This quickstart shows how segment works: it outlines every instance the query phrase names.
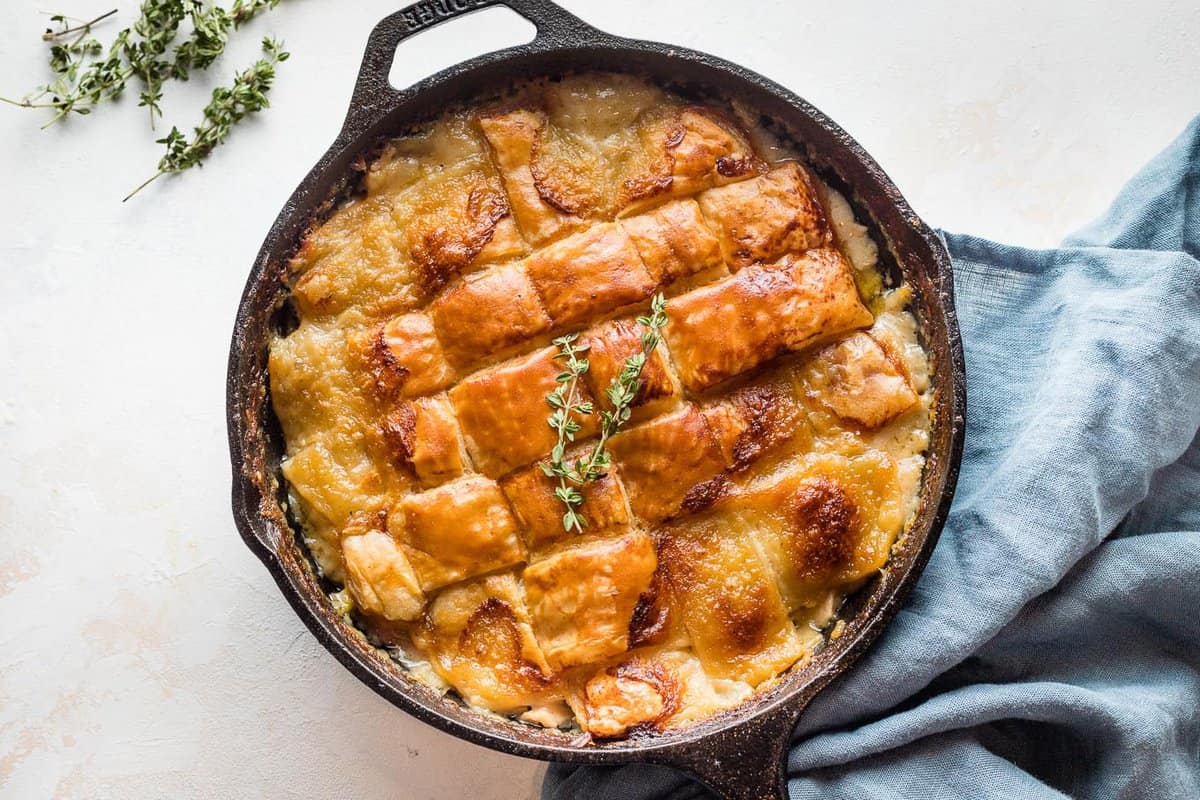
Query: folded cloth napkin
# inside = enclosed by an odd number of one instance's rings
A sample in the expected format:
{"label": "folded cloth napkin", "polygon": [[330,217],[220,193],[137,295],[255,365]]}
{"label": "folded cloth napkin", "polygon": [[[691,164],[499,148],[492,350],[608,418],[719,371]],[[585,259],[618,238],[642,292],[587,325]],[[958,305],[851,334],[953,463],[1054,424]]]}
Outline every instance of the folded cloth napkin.
{"label": "folded cloth napkin", "polygon": [[[968,374],[967,437],[957,496],[939,544],[912,595],[893,623],[860,663],[813,702],[798,727],[788,762],[791,798],[971,798],[1200,798],[1200,123],[1200,118],[1126,186],[1106,215],[1052,250],[1028,250],[949,233]],[[546,800],[584,800],[709,797],[709,792],[680,774],[658,767],[581,768],[555,766],[543,786]]]}

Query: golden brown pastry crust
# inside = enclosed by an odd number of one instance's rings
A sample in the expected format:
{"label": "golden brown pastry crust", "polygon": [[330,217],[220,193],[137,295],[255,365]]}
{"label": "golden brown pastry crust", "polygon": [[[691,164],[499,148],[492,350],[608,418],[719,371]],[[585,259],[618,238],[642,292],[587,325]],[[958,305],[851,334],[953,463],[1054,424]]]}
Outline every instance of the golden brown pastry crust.
{"label": "golden brown pastry crust", "polygon": [[709,678],[699,660],[687,650],[671,648],[649,648],[635,651],[611,665],[591,673],[568,699],[583,729],[595,737],[604,738],[623,736],[637,732],[655,732],[679,726],[735,704],[747,696],[750,690],[746,683]]}
{"label": "golden brown pastry crust", "polygon": [[501,352],[538,334],[549,330],[552,324],[524,268],[519,264],[506,264],[469,275],[450,287],[432,303],[429,308],[435,330],[447,357],[453,363],[463,367],[477,363],[489,355]]}
{"label": "golden brown pastry crust", "polygon": [[[845,201],[796,162],[763,163],[751,141],[777,158],[783,145],[764,130],[748,135],[733,119],[752,120],[753,113],[691,105],[635,78],[580,74],[524,85],[485,108],[451,110],[421,130],[390,141],[365,172],[361,192],[310,232],[288,268],[298,326],[271,342],[271,394],[288,446],[282,474],[310,551],[325,577],[345,584],[358,621],[389,646],[403,647],[417,677],[455,690],[469,703],[553,728],[571,721],[595,738],[666,730],[734,706],[810,653],[837,602],[883,564],[917,502],[930,409],[929,373],[904,286],[886,292],[874,265],[877,250]],[[647,360],[629,419],[611,439],[606,475],[581,487],[583,532],[566,530],[560,482],[541,470],[557,440],[547,396],[569,378],[553,337],[572,334],[589,366],[576,383],[577,400],[595,405],[564,454],[570,463],[591,453],[611,402],[606,389],[641,347],[643,315],[655,290],[669,297],[663,339]]]}
{"label": "golden brown pastry crust", "polygon": [[[510,216],[507,199],[499,185],[481,181],[470,188],[459,209],[452,202],[452,198],[446,198],[436,214],[405,220],[410,253],[419,270],[419,279],[424,293],[431,296],[453,277],[466,271],[479,259],[485,248],[494,238],[502,220]],[[509,239],[500,250],[510,252],[523,250],[513,228],[508,228]]]}
{"label": "golden brown pastry crust", "polygon": [[639,598],[649,586],[656,568],[655,546],[651,538],[642,533],[630,532],[617,537],[602,538],[573,544],[527,566],[524,572],[526,591],[535,634],[549,663],[557,669],[594,662],[624,652],[628,647],[629,623]]}
{"label": "golden brown pastry crust", "polygon": [[833,242],[831,232],[807,171],[796,162],[788,162],[756,178],[703,192],[698,197],[699,206],[706,220],[719,237],[721,249],[729,266],[736,270],[754,263],[772,262],[789,253],[799,253],[812,248],[829,247]]}
{"label": "golden brown pastry crust", "polygon": [[702,391],[786,352],[797,351],[820,340],[872,322],[872,315],[861,302],[850,271],[841,254],[833,250],[815,250],[799,256],[788,256],[774,265],[751,265],[729,278],[674,298],[667,303],[668,324],[664,332],[683,385],[695,391]]}
{"label": "golden brown pastry crust", "polygon": [[462,475],[466,467],[467,459],[454,409],[447,395],[443,393],[435,396],[420,398],[400,404],[386,415],[381,425],[381,432],[391,454],[394,463],[402,464],[413,471],[418,481],[425,487],[435,486]]}
{"label": "golden brown pastry crust", "polygon": [[525,553],[517,534],[517,525],[497,484],[481,476],[469,476],[421,493],[407,495],[394,507],[388,518],[388,530],[397,537],[419,580],[422,590],[429,591],[451,583],[516,564],[524,560]]}
{"label": "golden brown pastry crust", "polygon": [[555,325],[564,326],[582,323],[649,297],[656,285],[643,266],[637,251],[623,229],[612,223],[600,224],[541,249],[526,260],[525,267]]}
{"label": "golden brown pastry crust", "polygon": [[389,620],[413,621],[420,617],[425,605],[425,598],[413,569],[401,549],[390,535],[373,529],[361,535],[345,537],[341,543],[346,571],[346,585],[354,597],[358,608],[369,614],[377,615]]}
{"label": "golden brown pastry crust", "polygon": [[634,513],[648,521],[657,521],[706,507],[719,496],[722,488],[721,473],[727,465],[704,417],[694,405],[687,405],[675,411],[624,431],[613,437],[609,445],[614,459],[619,466]]}
{"label": "golden brown pastry crust", "polygon": [[660,646],[674,648],[687,648],[690,642],[661,564],[659,564],[648,587],[641,595],[630,620],[629,631],[629,648]]}
{"label": "golden brown pastry crust", "polygon": [[719,518],[706,516],[692,518],[659,532],[658,554],[695,652],[709,675],[742,680],[754,685],[788,668],[805,653],[769,570],[749,537],[732,535]]}
{"label": "golden brown pastry crust", "polygon": [[535,245],[543,244],[583,225],[583,220],[554,206],[542,194],[531,168],[539,137],[547,122],[544,113],[521,109],[506,113],[482,116],[479,123],[492,151],[497,167],[502,175],[513,212],[524,235]]}
{"label": "golden brown pastry crust", "polygon": [[533,634],[521,584],[513,573],[500,573],[446,588],[431,602],[421,624],[413,630],[413,639],[430,658],[430,663],[439,676],[455,687],[469,702],[502,712],[513,712],[542,701],[554,685],[555,679]]}
{"label": "golden brown pastry crust", "polygon": [[715,277],[722,273],[726,273],[720,243],[703,219],[697,202],[691,198],[667,202],[650,212],[621,220],[620,225],[630,237],[650,274],[661,284],[669,284],[678,279],[702,272],[710,273]]}
{"label": "golden brown pastry crust", "polygon": [[[557,388],[556,378],[563,368],[555,359],[557,349],[550,347],[506,362],[472,376],[450,390],[449,395],[456,411],[470,457],[478,470],[488,476],[499,477],[515,469],[529,464],[549,453],[556,442],[556,433],[547,425],[548,407],[545,397]],[[579,439],[587,438],[595,429],[595,416],[582,418]],[[579,385],[576,392],[582,402],[590,400],[586,387]]]}
{"label": "golden brown pastry crust", "polygon": [[319,440],[299,450],[283,461],[281,469],[290,486],[305,502],[309,515],[315,513],[339,528],[357,512],[377,509],[385,502],[384,487],[359,447],[336,449]]}
{"label": "golden brown pastry crust", "polygon": [[[624,368],[626,359],[641,351],[642,326],[630,319],[618,319],[596,326],[585,333],[581,341],[588,347],[589,371],[584,375],[593,397],[601,408],[611,410],[613,406],[607,394],[608,389]],[[675,405],[681,396],[681,390],[665,352],[665,346],[660,342],[647,358],[640,377],[641,386],[632,403],[632,420],[637,421],[661,414]]]}
{"label": "golden brown pastry crust", "polygon": [[792,452],[811,443],[812,436],[802,405],[797,399],[791,383],[777,379],[772,381],[757,382],[736,389],[707,404],[701,411],[721,450],[723,459],[733,472],[744,470],[764,457],[785,450]]}
{"label": "golden brown pastry crust", "polygon": [[[531,552],[540,550],[571,535],[565,528],[563,521],[564,505],[553,493],[559,482],[547,476],[539,463],[510,475],[500,481],[501,487],[519,523],[526,547]],[[617,471],[613,469],[600,479],[589,483],[580,489],[584,499],[581,511],[587,521],[587,532],[605,532],[622,530],[628,527],[630,520],[628,500]],[[589,449],[567,454],[572,463],[577,458],[586,458],[592,453]]]}
{"label": "golden brown pastry crust", "polygon": [[394,400],[403,397],[413,397],[438,391],[452,384],[457,373],[446,359],[443,349],[435,334],[432,321],[427,314],[416,312],[397,317],[375,329],[362,346],[364,359],[372,376],[375,389],[381,399]]}
{"label": "golden brown pastry crust", "polygon": [[289,271],[296,276],[292,290],[300,314],[309,319],[332,318],[348,310],[358,308],[373,315],[395,314],[412,308],[420,295],[413,281],[415,274],[411,263],[406,256],[402,233],[394,224],[390,204],[386,199],[369,197],[347,208],[308,235],[289,265]]}
{"label": "golden brown pastry crust", "polygon": [[788,605],[792,610],[820,602],[831,586],[846,586],[864,578],[884,565],[905,520],[907,499],[897,480],[896,466],[885,455],[875,452],[850,458],[832,454],[811,456],[770,483],[727,498],[724,505],[740,514],[744,529],[755,535],[773,570]]}
{"label": "golden brown pastry crust", "polygon": [[556,130],[552,125],[543,125],[534,140],[531,152],[530,170],[536,190],[544,202],[564,213],[584,217],[592,217],[603,211],[606,203],[606,174],[597,148],[591,143],[566,131]]}
{"label": "golden brown pastry crust", "polygon": [[807,380],[817,399],[840,417],[868,428],[877,428],[912,408],[919,400],[903,367],[877,339],[860,331],[825,349],[817,355],[807,372]]}
{"label": "golden brown pastry crust", "polygon": [[755,154],[744,134],[731,123],[708,110],[699,107],[682,110],[666,140],[667,149],[673,161],[672,178],[672,193],[676,195],[690,194],[710,187],[723,185],[751,176],[761,169],[762,163]]}

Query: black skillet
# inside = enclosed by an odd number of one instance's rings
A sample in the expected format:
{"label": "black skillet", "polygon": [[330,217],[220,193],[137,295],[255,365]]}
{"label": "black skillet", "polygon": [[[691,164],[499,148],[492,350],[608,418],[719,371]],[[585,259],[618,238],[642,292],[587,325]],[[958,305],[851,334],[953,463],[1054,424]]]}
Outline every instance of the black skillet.
{"label": "black skillet", "polygon": [[[399,708],[457,737],[518,756],[586,764],[653,763],[683,769],[732,800],[765,800],[786,796],[783,763],[791,732],[811,699],[854,663],[891,620],[929,558],[950,506],[961,456],[965,403],[965,370],[953,304],[950,259],[941,241],[915,214],[877,163],[843,130],[795,94],[761,76],[710,55],[665,44],[619,38],[597,30],[547,0],[425,0],[388,16],[372,30],[344,125],[335,142],[289,198],[269,232],[250,273],[235,322],[227,380],[227,413],[233,472],[233,512],[242,537],[270,571],[288,601],[319,641],[358,678]],[[741,706],[691,728],[598,743],[575,734],[540,729],[476,712],[420,683],[336,615],[284,509],[279,466],[283,443],[270,403],[265,365],[269,338],[286,325],[284,267],[308,225],[356,186],[364,156],[385,136],[396,135],[452,106],[496,93],[517,79],[589,69],[636,73],[694,97],[736,98],[763,114],[764,121],[798,145],[815,171],[849,198],[859,219],[869,224],[892,278],[902,276],[912,284],[924,343],[934,359],[934,427],[918,514],[905,546],[894,554],[888,568],[851,597],[843,608],[844,634],[821,650],[811,662]],[[470,11],[505,4],[537,26],[532,42],[465,61],[401,91],[387,80],[398,44],[410,35]]]}

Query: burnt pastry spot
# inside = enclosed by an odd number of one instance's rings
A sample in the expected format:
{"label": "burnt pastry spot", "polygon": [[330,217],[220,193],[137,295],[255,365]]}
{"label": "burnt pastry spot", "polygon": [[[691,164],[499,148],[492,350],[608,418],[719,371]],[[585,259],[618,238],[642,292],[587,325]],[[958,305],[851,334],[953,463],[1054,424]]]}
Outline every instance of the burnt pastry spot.
{"label": "burnt pastry spot", "polygon": [[384,416],[380,432],[393,463],[411,471],[422,485],[429,487],[438,485],[463,474],[467,461],[457,420],[451,403],[445,393],[400,403]]}
{"label": "burnt pastry spot", "polygon": [[857,543],[855,526],[856,506],[842,487],[828,478],[822,477],[801,484],[788,501],[785,511],[787,522],[786,535],[793,567],[798,578],[813,578],[828,575],[846,566],[853,557]]}
{"label": "burnt pastry spot", "polygon": [[423,293],[431,297],[454,276],[469,268],[492,239],[501,220],[509,215],[507,198],[495,191],[478,187],[471,190],[462,217],[451,217],[449,221],[437,221],[426,231],[415,230],[409,233],[414,240],[411,249],[412,257],[420,268],[420,280]]}
{"label": "burnt pastry spot", "polygon": [[440,390],[450,385],[457,375],[447,360],[441,345],[435,334],[432,322],[428,315],[418,312],[399,316],[377,327],[368,337],[360,355],[371,378],[371,385],[378,399],[386,404],[401,398],[415,396]]}
{"label": "burnt pastry spot", "polygon": [[668,589],[660,572],[656,571],[649,587],[639,597],[630,620],[629,631],[629,647],[633,648],[662,643],[667,637],[671,629],[672,613],[669,598]]}

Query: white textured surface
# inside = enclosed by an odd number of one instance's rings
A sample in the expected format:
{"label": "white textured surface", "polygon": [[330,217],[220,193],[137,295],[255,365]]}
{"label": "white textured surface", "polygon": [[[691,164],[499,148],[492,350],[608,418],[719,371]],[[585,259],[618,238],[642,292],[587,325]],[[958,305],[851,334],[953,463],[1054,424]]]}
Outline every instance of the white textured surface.
{"label": "white textured surface", "polygon": [[[239,131],[202,171],[158,183],[128,205],[118,200],[151,170],[159,150],[132,101],[41,133],[38,114],[0,107],[0,738],[0,796],[153,797],[531,798],[541,766],[467,745],[404,716],[351,677],[308,635],[234,531],[229,512],[223,389],[228,334],[245,275],[264,233],[292,188],[333,138],[340,124],[367,31],[393,2],[290,0],[240,38],[213,74],[167,92],[167,120],[190,126],[212,85],[252,58],[255,36],[269,31],[284,37],[295,55],[282,69],[271,111]],[[798,91],[848,129],[886,167],[920,213],[933,224],[1033,246],[1048,245],[1101,211],[1119,185],[1200,110],[1200,6],[1184,0],[1098,4],[1086,1],[965,4],[941,0],[901,3],[568,1],[567,7],[613,34],[670,40],[738,61]],[[48,0],[8,0],[0,27],[0,93],[17,96],[45,75],[39,34]],[[433,42],[406,46],[398,74],[418,78],[432,57],[446,63],[474,54],[493,25],[466,24]],[[63,10],[81,15],[109,5],[65,0]],[[119,2],[126,22],[135,3]]]}

